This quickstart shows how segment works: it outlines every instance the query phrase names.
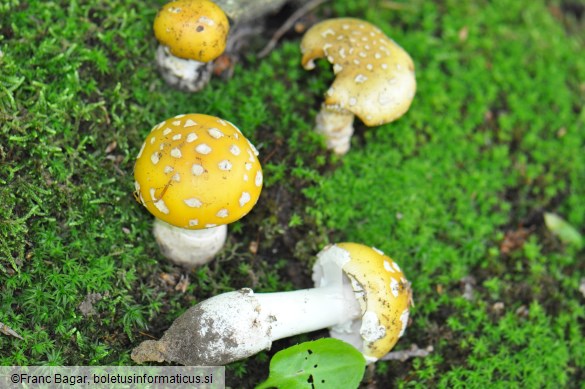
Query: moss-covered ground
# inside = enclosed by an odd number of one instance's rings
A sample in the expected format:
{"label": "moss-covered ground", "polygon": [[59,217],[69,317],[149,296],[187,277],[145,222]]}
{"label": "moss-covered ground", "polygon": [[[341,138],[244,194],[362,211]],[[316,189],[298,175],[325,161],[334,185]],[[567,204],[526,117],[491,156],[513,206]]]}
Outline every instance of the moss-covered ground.
{"label": "moss-covered ground", "polygon": [[[373,22],[410,52],[417,66],[418,91],[410,111],[395,123],[368,130],[358,121],[351,151],[342,159],[325,152],[322,139],[310,130],[323,95],[333,77],[326,61],[309,73],[300,68],[299,34],[290,33],[266,59],[255,57],[261,45],[236,64],[231,80],[216,79],[200,94],[187,94],[167,88],[155,69],[151,22],[162,1],[6,1],[0,3],[0,320],[24,339],[0,334],[0,365],[128,365],[131,349],[144,339],[157,338],[186,308],[213,295],[246,286],[262,292],[310,287],[310,267],[317,252],[329,242],[354,241],[376,246],[394,258],[412,281],[415,303],[409,328],[396,349],[432,345],[435,351],[425,358],[378,363],[365,376],[364,387],[585,387],[585,292],[579,290],[585,276],[585,254],[577,245],[563,242],[545,226],[543,213],[557,213],[581,232],[585,231],[585,7],[577,1],[369,1],[329,2],[306,19],[354,15]],[[256,209],[231,227],[227,245],[215,261],[188,274],[164,260],[151,236],[152,216],[132,198],[134,158],[151,127],[162,120],[188,111],[216,115],[235,123],[258,147],[265,174],[265,188]],[[227,367],[227,383],[234,388],[250,387],[267,377],[269,359],[277,350],[327,334],[323,331],[276,342],[271,350]]]}

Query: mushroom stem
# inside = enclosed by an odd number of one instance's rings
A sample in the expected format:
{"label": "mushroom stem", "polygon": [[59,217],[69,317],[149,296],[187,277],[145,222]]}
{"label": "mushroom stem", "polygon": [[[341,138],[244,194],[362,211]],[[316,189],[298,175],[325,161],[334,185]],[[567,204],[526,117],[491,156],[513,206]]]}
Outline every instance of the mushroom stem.
{"label": "mushroom stem", "polygon": [[359,317],[361,311],[358,303],[353,294],[353,290],[349,284],[345,283],[341,285],[335,285],[324,287],[285,292],[255,294],[256,298],[265,312],[274,319],[271,325],[270,337],[272,341],[325,328],[342,325]]}
{"label": "mushroom stem", "polygon": [[156,218],[153,225],[153,234],[164,256],[173,262],[184,267],[190,268],[202,265],[210,261],[222,248],[225,242],[227,234],[227,225],[221,225],[205,229],[193,230],[185,229],[173,226],[157,218]]}
{"label": "mushroom stem", "polygon": [[196,92],[202,89],[210,80],[213,70],[213,62],[202,62],[194,60],[180,58],[173,55],[165,45],[159,45],[157,49],[155,59],[161,75],[168,84],[181,90],[189,92]]}
{"label": "mushroom stem", "polygon": [[244,289],[215,296],[192,307],[184,314],[178,318],[159,341],[146,340],[133,350],[132,359],[139,363],[150,361],[163,361],[176,362],[186,365],[223,365],[248,357],[271,347],[272,342],[279,339],[332,326],[343,326],[360,316],[361,311],[350,284],[345,282],[341,285],[337,284],[317,288],[287,292],[267,293],[255,294],[251,289]]}
{"label": "mushroom stem", "polygon": [[354,117],[355,115],[349,111],[342,108],[333,107],[323,104],[321,109],[316,118],[316,125],[315,130],[316,132],[325,136],[327,144],[327,148],[333,150],[336,154],[341,155],[345,154],[349,150],[351,137],[354,130],[353,125]]}

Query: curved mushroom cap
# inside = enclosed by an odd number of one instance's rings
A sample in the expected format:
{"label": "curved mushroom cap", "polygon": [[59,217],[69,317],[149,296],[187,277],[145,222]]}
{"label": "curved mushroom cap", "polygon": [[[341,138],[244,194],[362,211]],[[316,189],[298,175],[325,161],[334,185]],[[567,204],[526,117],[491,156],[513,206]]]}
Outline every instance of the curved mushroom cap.
{"label": "curved mushroom cap", "polygon": [[342,339],[359,348],[369,362],[376,361],[390,351],[405,331],[409,315],[409,310],[412,300],[410,284],[399,267],[393,260],[378,249],[355,243],[340,243],[329,246],[320,252],[314,268],[313,277],[317,287],[326,281],[327,275],[323,273],[334,267],[340,267],[351,283],[354,294],[360,305],[362,317],[351,323],[345,323],[332,329],[331,335]]}
{"label": "curved mushroom cap", "polygon": [[406,51],[385,35],[375,26],[362,20],[351,18],[338,18],[320,22],[306,32],[301,42],[302,66],[309,71],[315,67],[314,60],[325,56],[332,65],[336,78],[326,95],[325,104],[330,108],[347,110],[355,114],[368,126],[379,125],[393,121],[403,115],[409,108],[416,90],[416,84],[413,61]]}
{"label": "curved mushroom cap", "polygon": [[227,17],[221,8],[211,1],[205,0],[177,0],[164,5],[157,14],[154,21],[154,33],[157,40],[163,45],[167,46],[172,54],[177,57],[204,62],[209,62],[221,55],[225,49],[229,28],[229,23]]}
{"label": "curved mushroom cap", "polygon": [[261,166],[257,158],[257,152],[254,147],[233,124],[215,117],[201,114],[187,114],[174,117],[160,123],[153,128],[138,154],[134,170],[136,194],[139,200],[154,216],[174,226],[189,229],[202,229],[233,222],[247,214],[257,202],[262,188],[263,179]]}

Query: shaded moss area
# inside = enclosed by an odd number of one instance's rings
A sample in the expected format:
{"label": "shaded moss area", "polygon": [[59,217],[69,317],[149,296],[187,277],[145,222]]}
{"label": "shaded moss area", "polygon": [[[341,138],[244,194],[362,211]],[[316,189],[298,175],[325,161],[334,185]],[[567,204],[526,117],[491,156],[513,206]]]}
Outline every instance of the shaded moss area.
{"label": "shaded moss area", "polygon": [[[397,122],[368,130],[358,122],[350,151],[342,160],[329,155],[311,128],[323,95],[334,76],[324,60],[310,73],[300,68],[299,34],[293,32],[265,59],[255,57],[256,46],[236,64],[229,82],[216,77],[202,93],[188,94],[168,89],[155,70],[151,23],[159,5],[135,1],[42,2],[10,0],[0,5],[0,319],[25,339],[0,335],[0,365],[131,365],[130,350],[144,339],[157,338],[186,308],[213,295],[247,286],[261,292],[311,287],[310,267],[316,253],[329,242],[354,241],[376,246],[395,259],[413,283],[415,302],[410,326],[397,348],[433,345],[435,351],[426,358],[400,362],[379,362],[363,381],[380,387],[477,386],[497,383],[503,387],[576,386],[584,381],[585,296],[578,290],[585,271],[583,251],[559,241],[544,225],[543,212],[555,212],[583,233],[585,220],[585,69],[582,10],[577,3],[499,0],[491,2],[337,2],[323,5],[303,21],[335,16],[357,16],[376,24],[410,53],[416,63],[418,91],[410,111]],[[150,234],[152,218],[134,199],[132,170],[136,154],[154,123],[189,111],[215,115],[235,123],[259,149],[266,183],[256,209],[231,227],[227,245],[215,261],[188,274],[164,260]],[[227,367],[227,383],[233,387],[250,387],[267,377],[269,357],[282,348],[328,334],[322,331],[276,342],[271,350]]]}

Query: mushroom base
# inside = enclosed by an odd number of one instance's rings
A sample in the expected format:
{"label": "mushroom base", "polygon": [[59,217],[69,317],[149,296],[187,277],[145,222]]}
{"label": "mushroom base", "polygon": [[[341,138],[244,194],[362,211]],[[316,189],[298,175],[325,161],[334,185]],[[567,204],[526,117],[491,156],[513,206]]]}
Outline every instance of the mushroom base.
{"label": "mushroom base", "polygon": [[316,125],[315,130],[316,132],[325,136],[327,144],[327,148],[333,150],[333,152],[339,155],[343,155],[349,150],[351,137],[354,131],[353,124],[354,118],[354,114],[344,109],[337,109],[323,105],[321,110],[316,118]]}
{"label": "mushroom base", "polygon": [[197,92],[207,85],[211,77],[213,70],[213,62],[211,61],[206,63],[177,57],[171,54],[167,46],[159,45],[156,52],[155,60],[160,73],[164,80],[170,85],[178,89],[188,92]]}
{"label": "mushroom base", "polygon": [[178,363],[190,366],[216,366],[223,365],[248,357],[271,347],[270,328],[268,317],[262,310],[251,289],[243,289],[238,291],[228,292],[208,299],[192,307],[174,321],[172,325],[158,341],[146,340],[132,351],[131,358],[138,363],[153,361],[161,362],[165,361]]}
{"label": "mushroom base", "polygon": [[227,235],[227,226],[225,225],[199,230],[189,230],[173,226],[156,218],[153,227],[153,234],[163,255],[175,264],[188,268],[204,265],[210,261],[222,248],[225,242]]}
{"label": "mushroom base", "polygon": [[344,322],[356,320],[360,314],[359,305],[353,296],[353,290],[349,284],[335,284],[324,287],[286,292],[256,294],[248,288],[215,296],[192,307],[177,319],[159,341],[148,340],[143,342],[132,351],[132,359],[136,362],[159,361],[177,362],[184,365],[203,366],[223,365],[248,357],[271,347],[273,341],[283,338],[337,325]]}

